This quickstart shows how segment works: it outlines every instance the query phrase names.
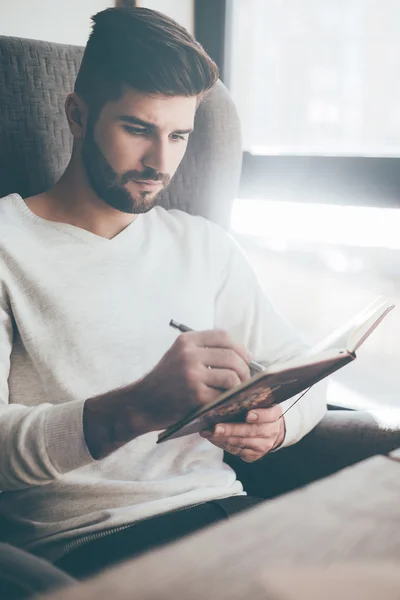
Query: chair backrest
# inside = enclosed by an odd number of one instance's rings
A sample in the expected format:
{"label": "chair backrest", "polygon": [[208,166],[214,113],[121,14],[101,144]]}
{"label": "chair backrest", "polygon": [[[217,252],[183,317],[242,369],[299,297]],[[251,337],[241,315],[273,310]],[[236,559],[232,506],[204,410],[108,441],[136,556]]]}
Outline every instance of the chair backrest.
{"label": "chair backrest", "polygon": [[[25,197],[41,192],[50,187],[62,173],[68,162],[72,147],[72,141],[64,111],[65,96],[72,90],[83,53],[82,47],[9,37],[0,35],[0,197],[15,191]],[[195,124],[195,131],[191,137],[185,157],[167,190],[160,194],[159,203],[168,208],[177,208],[206,217],[225,227],[229,226],[231,205],[237,191],[241,166],[241,146],[239,120],[232,101],[223,83],[219,82],[198,109]]]}

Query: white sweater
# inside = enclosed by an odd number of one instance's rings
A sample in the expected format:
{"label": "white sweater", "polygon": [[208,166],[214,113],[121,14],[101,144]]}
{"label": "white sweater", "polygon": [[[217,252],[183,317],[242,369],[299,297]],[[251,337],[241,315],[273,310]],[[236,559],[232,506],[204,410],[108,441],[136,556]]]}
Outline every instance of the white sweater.
{"label": "white sweater", "polygon": [[[142,435],[101,461],[92,459],[83,436],[82,411],[86,399],[132,383],[151,370],[179,334],[168,325],[171,317],[199,331],[216,327],[226,329],[252,352],[255,360],[267,363],[303,352],[304,344],[284,322],[261,291],[254,274],[237,245],[220,228],[201,218],[157,207],[138,218],[111,241],[74,226],[46,221],[31,212],[20,196],[14,194],[0,200],[0,491],[0,513],[10,526],[2,525],[0,538],[55,559],[65,545],[72,540],[187,505],[243,493],[242,485],[223,460],[223,452],[197,434],[156,445],[157,432]],[[325,394],[318,386],[286,414],[286,445],[296,442],[316,425],[325,411]]]}

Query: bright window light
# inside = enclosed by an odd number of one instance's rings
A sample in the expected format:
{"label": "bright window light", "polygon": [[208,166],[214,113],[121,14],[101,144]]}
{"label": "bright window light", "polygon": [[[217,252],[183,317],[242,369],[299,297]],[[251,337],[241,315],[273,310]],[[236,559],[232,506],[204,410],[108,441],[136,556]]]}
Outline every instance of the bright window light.
{"label": "bright window light", "polygon": [[231,226],[234,233],[262,238],[269,241],[277,249],[284,249],[287,243],[294,242],[318,243],[360,247],[384,248],[396,250],[400,249],[400,209],[347,206],[326,205],[247,199],[237,199],[234,204],[232,213]]}
{"label": "bright window light", "polygon": [[400,78],[396,76],[398,70],[400,15],[400,1],[394,0],[230,0],[229,7],[232,17],[228,67],[230,88],[241,119],[244,148],[254,154],[271,154],[341,156],[400,156]]}

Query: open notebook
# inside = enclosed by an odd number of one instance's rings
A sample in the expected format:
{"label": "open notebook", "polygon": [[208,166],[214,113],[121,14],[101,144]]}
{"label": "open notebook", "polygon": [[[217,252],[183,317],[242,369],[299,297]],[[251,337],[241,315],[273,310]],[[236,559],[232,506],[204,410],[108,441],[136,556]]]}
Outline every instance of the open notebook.
{"label": "open notebook", "polygon": [[384,318],[394,307],[382,298],[378,298],[350,320],[319,343],[308,350],[305,354],[284,362],[278,362],[268,367],[262,372],[256,374],[248,381],[223,393],[212,402],[191,413],[159,434],[157,443],[212,428],[215,424],[223,422],[237,422],[244,421],[247,411],[253,408],[268,407],[293,397],[307,389],[314,384],[333,373],[356,358],[356,351]]}

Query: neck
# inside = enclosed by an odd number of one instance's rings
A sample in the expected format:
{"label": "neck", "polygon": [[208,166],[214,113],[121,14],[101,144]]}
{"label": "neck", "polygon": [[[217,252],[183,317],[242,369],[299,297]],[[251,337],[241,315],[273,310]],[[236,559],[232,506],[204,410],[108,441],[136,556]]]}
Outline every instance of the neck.
{"label": "neck", "polygon": [[25,200],[28,206],[36,215],[48,220],[66,223],[79,227],[105,238],[112,239],[134,221],[137,215],[122,213],[108,205],[95,194],[88,181],[82,165],[73,154],[66,170],[57,183],[48,191]]}

